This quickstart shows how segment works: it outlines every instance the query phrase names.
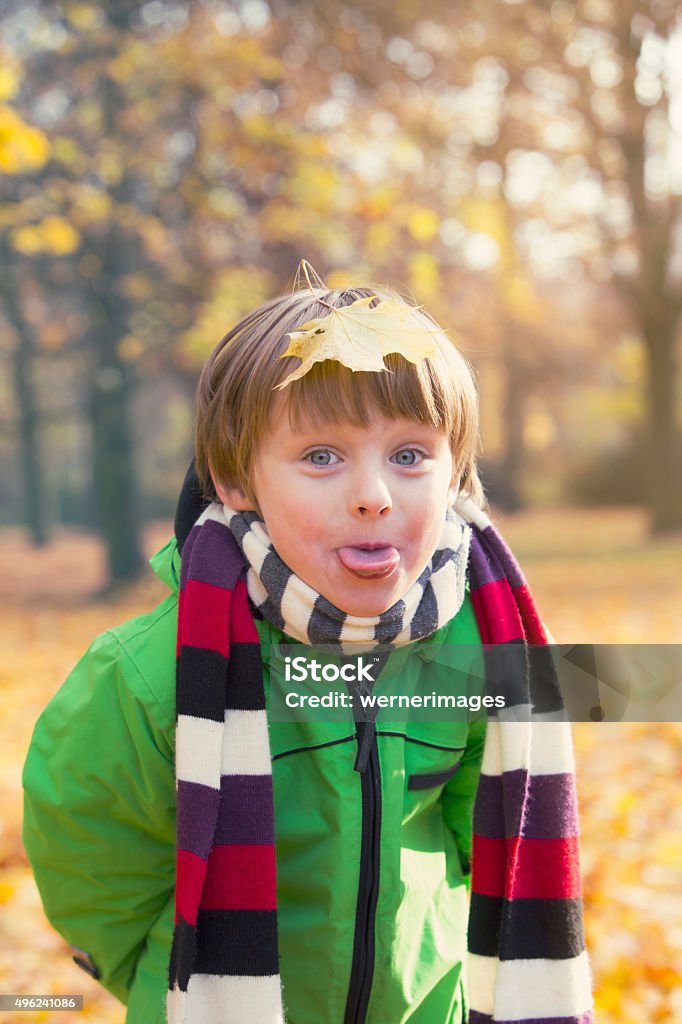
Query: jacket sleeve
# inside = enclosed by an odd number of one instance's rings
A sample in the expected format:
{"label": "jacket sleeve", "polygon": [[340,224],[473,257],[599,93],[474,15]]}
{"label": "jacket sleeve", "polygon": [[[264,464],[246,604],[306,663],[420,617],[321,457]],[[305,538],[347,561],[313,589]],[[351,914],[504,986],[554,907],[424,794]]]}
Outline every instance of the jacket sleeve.
{"label": "jacket sleeve", "polygon": [[158,701],[113,632],[98,636],[43,712],[36,724],[22,775],[25,795],[23,838],[48,919],[68,942],[91,957],[101,984],[126,1004],[141,951],[167,907],[174,888],[175,828],[175,788],[172,753],[167,732],[159,723]]}
{"label": "jacket sleeve", "polygon": [[467,745],[456,773],[443,789],[441,800],[445,823],[453,833],[459,854],[463,872],[469,885],[470,880],[473,833],[473,810],[480,775],[487,720],[485,714],[471,722],[468,732]]}

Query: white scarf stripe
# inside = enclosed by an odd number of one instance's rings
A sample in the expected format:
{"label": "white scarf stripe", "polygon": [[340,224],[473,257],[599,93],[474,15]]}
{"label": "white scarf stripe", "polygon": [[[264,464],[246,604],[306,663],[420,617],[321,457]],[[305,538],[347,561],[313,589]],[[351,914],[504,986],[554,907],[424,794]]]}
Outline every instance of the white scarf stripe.
{"label": "white scarf stripe", "polygon": [[264,524],[259,520],[255,520],[252,524],[251,528],[255,536],[259,543],[266,547],[270,544],[270,539]]}
{"label": "white scarf stripe", "polygon": [[225,714],[224,737],[221,756],[221,775],[271,775],[271,759],[268,740],[267,721],[267,714],[265,710],[254,711],[229,709]]}
{"label": "white scarf stripe", "polygon": [[[588,1012],[592,1006],[590,973],[587,952],[568,960],[528,959],[500,961],[497,957],[469,953],[467,957],[467,971],[470,990],[477,993],[476,1010],[480,1013],[489,1015],[496,1021],[524,1021],[541,1019],[574,1018]],[[536,984],[538,977],[543,979],[543,985]]]}
{"label": "white scarf stripe", "polygon": [[178,781],[196,782],[217,790],[220,786],[220,773],[218,769],[224,728],[221,722],[185,715],[178,715],[176,761],[176,776]]}
{"label": "white scarf stripe", "polygon": [[208,521],[213,521],[217,522],[221,525],[225,525],[225,518],[222,510],[222,506],[216,503],[211,503],[202,513],[197,520],[195,524],[197,527],[202,525]]}
{"label": "white scarf stripe", "polygon": [[256,573],[260,576],[265,558],[268,553],[268,549],[260,540],[253,529],[245,534],[242,543],[244,554]]}
{"label": "white scarf stripe", "polygon": [[[489,717],[487,725],[487,734],[481,770],[484,775],[499,776],[503,771],[508,772],[530,767],[532,774],[539,775],[573,773],[575,767],[571,741],[570,726],[563,722],[502,722],[495,718]],[[532,739],[532,759],[528,755]]]}
{"label": "white scarf stripe", "polygon": [[247,587],[249,595],[257,607],[262,607],[268,599],[267,591],[259,577],[253,569],[249,568],[247,572]]}
{"label": "white scarf stripe", "polygon": [[[188,997],[194,997],[193,1009],[197,1014],[197,1020],[204,1024],[280,1024],[284,1024],[281,1002],[281,987],[279,976],[261,977],[207,975],[198,973],[191,976],[188,987]],[[254,1006],[258,1006],[260,1012],[257,1022],[253,1020]]]}
{"label": "white scarf stripe", "polygon": [[[497,1020],[527,1020],[577,1016],[590,1011],[592,1004],[590,974],[587,953],[584,952],[568,961],[544,959],[525,959],[501,961],[497,976],[496,1006],[504,1007],[504,1017],[498,1015]],[[537,984],[538,977],[543,978],[543,984]]]}

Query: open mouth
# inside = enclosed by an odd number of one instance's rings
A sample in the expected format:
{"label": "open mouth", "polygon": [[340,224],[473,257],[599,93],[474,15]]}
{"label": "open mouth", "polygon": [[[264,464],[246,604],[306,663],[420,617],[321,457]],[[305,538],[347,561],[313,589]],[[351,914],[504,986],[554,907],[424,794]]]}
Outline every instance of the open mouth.
{"label": "open mouth", "polygon": [[399,563],[400,557],[398,550],[390,544],[380,546],[343,546],[336,550],[343,566],[352,573],[361,578],[370,578],[387,577],[395,570]]}

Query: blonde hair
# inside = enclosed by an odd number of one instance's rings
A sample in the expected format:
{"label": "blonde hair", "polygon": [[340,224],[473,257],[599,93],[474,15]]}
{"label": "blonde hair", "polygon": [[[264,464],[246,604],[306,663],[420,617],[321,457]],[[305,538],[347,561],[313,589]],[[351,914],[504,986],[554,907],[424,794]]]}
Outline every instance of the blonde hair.
{"label": "blonde hair", "polygon": [[[466,359],[427,313],[389,287],[372,286],[343,289],[303,288],[270,299],[239,322],[216,346],[202,370],[196,394],[196,468],[206,499],[216,499],[214,478],[227,487],[239,487],[257,507],[251,484],[253,460],[271,421],[273,403],[282,396],[286,401],[291,429],[298,429],[305,420],[316,424],[348,422],[355,426],[368,427],[378,413],[390,418],[408,417],[443,431],[448,437],[454,465],[453,480],[459,480],[460,492],[485,508],[486,501],[476,468],[479,433],[478,401],[473,373]],[[316,364],[303,376],[279,391],[272,390],[301,362],[295,357],[279,358],[290,344],[287,335],[312,319],[328,315],[328,305],[341,308],[364,296],[397,300],[412,308],[410,319],[435,331],[438,353],[413,364],[397,354],[388,354],[383,361],[392,372],[355,372],[331,359]]]}

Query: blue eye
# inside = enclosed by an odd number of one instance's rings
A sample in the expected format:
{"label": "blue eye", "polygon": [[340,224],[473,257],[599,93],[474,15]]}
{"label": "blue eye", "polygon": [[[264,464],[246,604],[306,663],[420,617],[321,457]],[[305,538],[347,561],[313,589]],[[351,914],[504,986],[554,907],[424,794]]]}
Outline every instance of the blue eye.
{"label": "blue eye", "polygon": [[406,448],[397,452],[393,458],[398,465],[407,467],[412,466],[417,464],[419,460],[423,457],[421,452],[411,448]]}
{"label": "blue eye", "polygon": [[325,467],[333,464],[332,459],[338,459],[331,451],[324,449],[318,449],[307,454],[305,457],[311,464],[321,467]]}

